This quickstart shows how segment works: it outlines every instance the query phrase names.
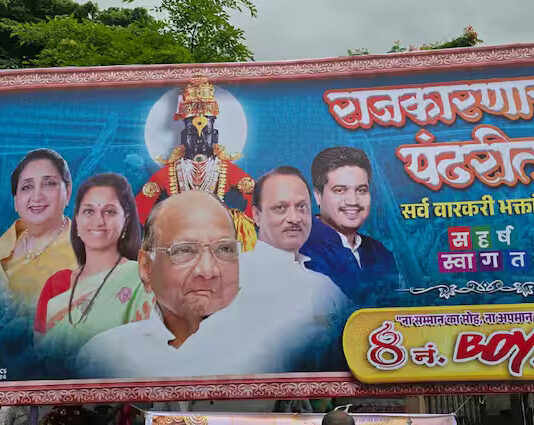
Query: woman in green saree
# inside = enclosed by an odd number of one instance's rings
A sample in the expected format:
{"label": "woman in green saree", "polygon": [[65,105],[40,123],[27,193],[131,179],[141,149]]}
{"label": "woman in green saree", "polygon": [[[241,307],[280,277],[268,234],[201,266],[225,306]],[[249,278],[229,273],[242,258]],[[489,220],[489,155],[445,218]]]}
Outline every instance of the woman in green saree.
{"label": "woman in green saree", "polygon": [[46,313],[46,325],[35,323],[35,329],[44,333],[43,337],[38,339],[38,345],[44,344],[48,347],[66,347],[75,351],[95,335],[108,329],[133,321],[148,318],[152,304],[152,295],[147,294],[139,277],[136,261],[141,239],[139,222],[131,187],[124,177],[114,173],[106,173],[93,176],[82,183],[78,191],[71,231],[71,241],[79,266],[76,270],[62,270],[50,277],[45,286],[50,292],[59,294],[48,301],[44,309]]}

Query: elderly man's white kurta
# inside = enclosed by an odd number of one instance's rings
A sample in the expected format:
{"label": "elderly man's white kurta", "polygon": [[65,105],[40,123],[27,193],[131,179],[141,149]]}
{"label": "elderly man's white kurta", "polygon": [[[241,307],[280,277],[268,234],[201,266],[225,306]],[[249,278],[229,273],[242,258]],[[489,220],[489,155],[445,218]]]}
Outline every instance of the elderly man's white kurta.
{"label": "elderly man's white kurta", "polygon": [[302,264],[303,257],[277,249],[259,240],[256,249],[240,256],[240,291],[232,303],[226,308],[213,314],[202,322],[197,332],[191,336],[178,349],[168,345],[168,341],[174,339],[159,316],[154,314],[151,319],[129,324],[112,329],[94,337],[80,352],[77,362],[81,375],[89,377],[178,377],[220,375],[234,375],[328,370],[329,352],[337,348],[332,346],[340,343],[340,333],[348,312],[348,301],[336,285],[327,276],[305,269]]}

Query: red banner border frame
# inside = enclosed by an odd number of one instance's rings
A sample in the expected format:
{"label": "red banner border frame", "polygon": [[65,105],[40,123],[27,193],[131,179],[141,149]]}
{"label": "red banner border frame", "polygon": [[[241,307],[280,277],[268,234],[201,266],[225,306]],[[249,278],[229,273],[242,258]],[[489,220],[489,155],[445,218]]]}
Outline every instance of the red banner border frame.
{"label": "red banner border frame", "polygon": [[178,381],[124,382],[109,381],[87,382],[82,381],[57,384],[40,384],[36,382],[24,384],[12,383],[8,386],[0,385],[0,405],[42,405],[100,403],[145,402],[189,400],[260,399],[287,399],[337,397],[394,397],[420,395],[441,395],[515,393],[525,393],[534,392],[534,382],[443,383],[391,384],[372,385],[360,383],[347,373],[342,378],[338,372],[337,376],[315,376],[309,375],[302,378],[253,378],[218,380],[209,381],[203,380]]}
{"label": "red banner border frame", "polygon": [[[395,54],[268,62],[208,64],[111,66],[4,70],[0,71],[0,91],[7,92],[11,91],[45,89],[60,89],[131,86],[158,86],[187,83],[195,74],[201,74],[214,83],[224,83],[270,80],[324,79],[329,78],[371,76],[383,74],[404,74],[410,72],[433,72],[449,70],[458,70],[480,66],[497,66],[502,67],[534,65],[534,44],[514,44],[512,45],[411,52]],[[372,385],[360,383],[348,373],[327,374],[322,373],[289,377],[228,379],[224,380],[138,381],[121,382],[113,380],[87,381],[0,382],[0,405],[32,405],[65,404],[218,399],[273,399],[339,397],[382,397],[420,395],[505,393],[519,393],[534,392],[534,382],[443,383],[387,384]]]}
{"label": "red banner border frame", "polygon": [[69,88],[119,86],[157,86],[190,82],[191,76],[199,74],[204,76],[214,83],[228,83],[246,81],[308,79],[318,79],[367,76],[385,74],[404,74],[410,72],[432,72],[450,70],[458,70],[480,66],[525,66],[534,64],[534,44],[513,44],[513,45],[421,51],[392,54],[297,60],[273,62],[224,63],[216,64],[144,65],[21,69],[0,71],[0,91],[9,91],[54,88]]}

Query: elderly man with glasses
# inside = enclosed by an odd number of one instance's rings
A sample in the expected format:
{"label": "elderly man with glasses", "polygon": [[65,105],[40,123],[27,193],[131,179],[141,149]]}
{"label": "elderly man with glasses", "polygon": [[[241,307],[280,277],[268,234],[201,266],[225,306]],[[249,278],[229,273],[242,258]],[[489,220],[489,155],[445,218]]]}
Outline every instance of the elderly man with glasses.
{"label": "elderly man with glasses", "polygon": [[77,365],[81,375],[90,376],[174,376],[188,371],[177,367],[177,355],[184,347],[184,355],[191,352],[186,349],[187,340],[198,331],[204,319],[229,305],[239,291],[239,254],[240,250],[231,216],[221,202],[213,195],[205,192],[189,191],[167,198],[154,208],[146,224],[143,242],[138,258],[139,272],[146,291],[155,293],[156,307],[150,319],[121,326],[98,335],[82,348],[77,360]]}

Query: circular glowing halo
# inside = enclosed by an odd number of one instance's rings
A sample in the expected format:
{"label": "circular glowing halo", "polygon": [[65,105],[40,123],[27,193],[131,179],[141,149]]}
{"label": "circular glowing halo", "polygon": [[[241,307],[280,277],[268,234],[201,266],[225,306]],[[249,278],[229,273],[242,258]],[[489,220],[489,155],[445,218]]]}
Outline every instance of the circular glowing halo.
{"label": "circular glowing halo", "polygon": [[[156,158],[167,159],[175,148],[181,143],[180,135],[184,125],[182,120],[177,121],[173,120],[173,116],[176,112],[178,103],[182,98],[180,94],[181,89],[175,88],[164,93],[153,105],[146,119],[144,136],[147,149],[152,159],[156,162]],[[219,107],[219,114],[216,119],[214,127],[219,130],[218,143],[226,148],[229,154],[242,153],[245,144],[247,132],[247,123],[244,110],[238,101],[229,91],[215,86],[215,98]]]}

